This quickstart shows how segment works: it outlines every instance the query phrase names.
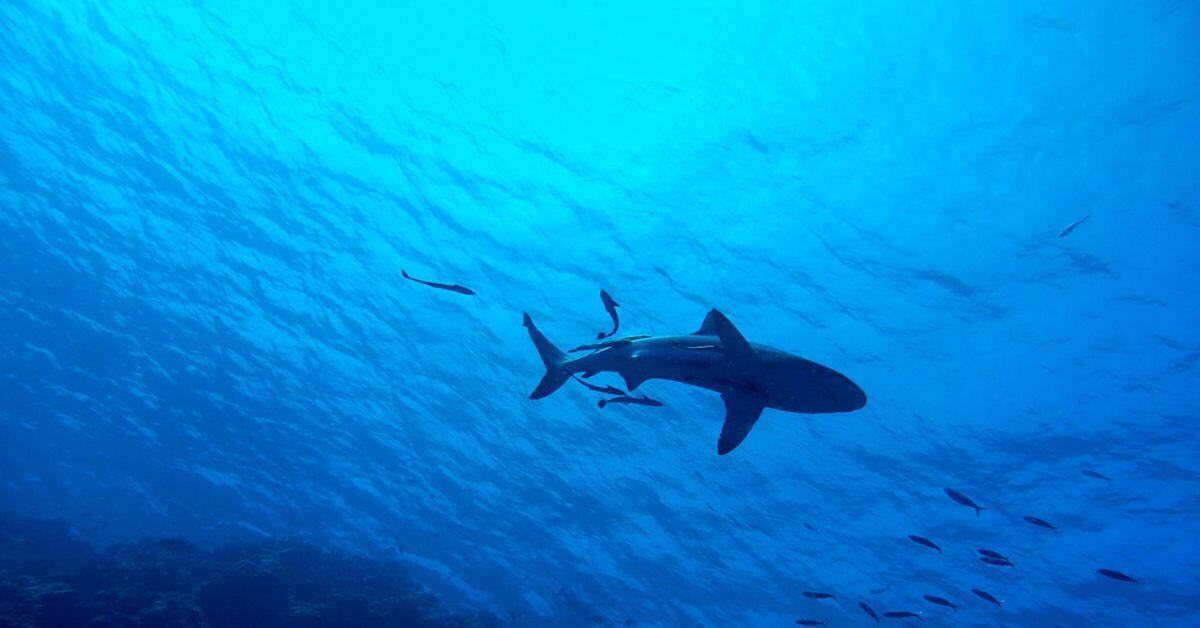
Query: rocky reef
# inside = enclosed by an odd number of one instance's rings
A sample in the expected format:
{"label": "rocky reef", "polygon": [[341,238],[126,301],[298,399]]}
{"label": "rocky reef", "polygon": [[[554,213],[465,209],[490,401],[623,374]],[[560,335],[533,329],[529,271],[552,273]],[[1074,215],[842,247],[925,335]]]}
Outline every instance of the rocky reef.
{"label": "rocky reef", "polygon": [[451,610],[409,578],[399,561],[333,552],[299,540],[272,539],[201,549],[184,538],[155,538],[98,549],[80,539],[66,522],[34,520],[0,514],[0,628],[39,626],[69,627],[198,626],[318,627],[322,626],[451,628],[493,626],[499,623],[492,615]]}

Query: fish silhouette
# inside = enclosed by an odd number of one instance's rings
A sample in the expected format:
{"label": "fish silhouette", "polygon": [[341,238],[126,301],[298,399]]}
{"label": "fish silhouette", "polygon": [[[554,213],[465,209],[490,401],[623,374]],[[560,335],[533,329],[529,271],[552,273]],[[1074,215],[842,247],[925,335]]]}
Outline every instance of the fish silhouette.
{"label": "fish silhouette", "polygon": [[941,548],[936,544],[928,539],[917,535],[913,535],[909,534],[908,538],[916,543],[936,550],[940,555],[943,553]]}
{"label": "fish silhouette", "polygon": [[989,593],[983,590],[974,588],[970,591],[977,596],[983,599],[999,606],[1002,606],[1002,603],[996,598]]}
{"label": "fish silhouette", "polygon": [[408,280],[438,289],[450,291],[471,296],[476,296],[476,293],[470,289],[462,285],[441,283],[428,281],[415,278],[408,274],[406,270],[402,269],[402,276]]}
{"label": "fish silhouette", "polygon": [[964,494],[952,488],[945,488],[944,491],[951,499],[960,504],[975,509],[977,517],[980,513],[980,512],[989,508],[987,508],[978,506],[973,500]]}
{"label": "fish silhouette", "polygon": [[1028,522],[1034,525],[1045,528],[1053,530],[1057,529],[1054,525],[1044,520],[1037,517],[1031,516],[1024,516],[1023,519]]}
{"label": "fish silhouette", "polygon": [[1132,583],[1138,582],[1135,579],[1119,571],[1101,568],[1096,570],[1097,572],[1109,578],[1120,581]]}
{"label": "fish silhouette", "polygon": [[611,385],[599,386],[590,383],[577,377],[573,376],[576,381],[593,391],[616,396],[622,396],[626,394],[625,392]]}
{"label": "fish silhouette", "polygon": [[1107,482],[1111,482],[1111,478],[1101,473],[1088,469],[1084,469],[1080,472],[1084,475],[1096,479],[1103,480]]}
{"label": "fish silhouette", "polygon": [[1090,218],[1090,214],[1083,218],[1072,223],[1067,226],[1058,234],[1058,238],[1063,238],[1069,235]]}
{"label": "fish silhouette", "polygon": [[598,407],[602,408],[611,403],[652,406],[659,407],[663,406],[662,402],[645,396],[637,397],[629,396],[624,394],[620,396],[610,398],[600,399],[597,403]]}
{"label": "fish silhouette", "polygon": [[619,318],[616,310],[620,306],[611,296],[607,291],[600,289],[600,296],[605,309],[612,321],[613,325],[613,330],[607,333],[600,331],[597,335],[597,339],[602,339],[613,336],[619,329]]}
{"label": "fish silhouette", "polygon": [[977,549],[977,552],[983,556],[1001,560],[1008,561],[1008,557],[1001,554],[992,550],[986,549]]}
{"label": "fish silhouette", "polygon": [[923,595],[923,598],[931,603],[942,606],[952,608],[956,614],[958,611],[958,607],[950,601],[940,597],[931,595]]}

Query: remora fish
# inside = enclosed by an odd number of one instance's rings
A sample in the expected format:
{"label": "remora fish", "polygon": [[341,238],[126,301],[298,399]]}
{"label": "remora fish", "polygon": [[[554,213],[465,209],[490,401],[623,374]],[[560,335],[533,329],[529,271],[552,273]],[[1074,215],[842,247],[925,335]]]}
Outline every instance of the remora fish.
{"label": "remora fish", "polygon": [[454,292],[465,295],[476,296],[475,292],[464,286],[456,284],[449,284],[427,281],[415,278],[408,274],[406,270],[402,269],[402,276],[411,281],[435,288]]}
{"label": "remora fish", "polygon": [[567,351],[570,353],[592,350],[597,350],[627,345],[632,341],[649,337],[645,335],[638,335],[625,338],[590,344],[581,345]]}
{"label": "remora fish", "polygon": [[659,407],[663,406],[662,402],[645,396],[639,397],[628,396],[623,394],[623,395],[610,398],[606,398],[598,400],[597,404],[599,408],[603,408],[610,403],[651,406],[655,407]]}
{"label": "remora fish", "polygon": [[615,387],[610,385],[600,386],[592,384],[575,376],[575,380],[589,389],[595,392],[617,396],[624,396],[626,393]]}
{"label": "remora fish", "polygon": [[[808,414],[850,412],[866,406],[866,394],[846,376],[819,364],[767,346],[749,343],[722,313],[712,309],[697,332],[690,335],[649,337],[573,359],[553,345],[537,328],[527,313],[523,323],[548,370],[529,398],[541,399],[556,391],[575,373],[615,372],[624,378],[630,392],[649,379],[665,379],[700,387],[720,393],[726,408],[725,420],[717,445],[718,455],[728,454],[743,441],[765,408]],[[688,350],[697,346],[719,346],[721,350]]]}
{"label": "remora fish", "polygon": [[603,339],[613,335],[619,330],[619,319],[616,311],[619,305],[605,290],[601,289],[600,296],[603,304],[606,311],[612,319],[613,327],[612,331],[606,333],[602,332],[598,332],[597,339]]}

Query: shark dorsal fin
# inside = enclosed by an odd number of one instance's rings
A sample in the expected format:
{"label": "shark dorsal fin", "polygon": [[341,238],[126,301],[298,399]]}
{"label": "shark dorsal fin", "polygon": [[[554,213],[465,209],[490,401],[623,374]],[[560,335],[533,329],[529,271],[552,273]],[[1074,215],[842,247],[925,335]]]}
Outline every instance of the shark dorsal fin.
{"label": "shark dorsal fin", "polygon": [[714,309],[709,314],[705,321],[706,325],[711,320],[713,324],[714,334],[720,338],[721,344],[730,360],[745,366],[759,366],[760,360],[757,354],[747,341],[725,315]]}
{"label": "shark dorsal fin", "polygon": [[691,335],[716,336],[717,334],[716,325],[714,315],[717,311],[713,308],[705,317],[699,329]]}
{"label": "shark dorsal fin", "polygon": [[737,392],[722,393],[722,398],[726,407],[726,416],[718,442],[718,455],[725,455],[740,445],[761,415],[764,408],[760,400],[753,396]]}

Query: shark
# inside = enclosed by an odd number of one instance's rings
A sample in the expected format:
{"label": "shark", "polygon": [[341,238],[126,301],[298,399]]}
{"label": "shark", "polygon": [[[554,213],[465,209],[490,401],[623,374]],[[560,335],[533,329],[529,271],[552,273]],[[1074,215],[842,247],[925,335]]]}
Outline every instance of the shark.
{"label": "shark", "polygon": [[852,412],[865,407],[867,400],[865,392],[848,377],[828,367],[775,348],[749,342],[722,312],[712,308],[695,333],[678,336],[649,336],[612,344],[582,357],[572,357],[557,348],[536,326],[527,312],[522,321],[547,371],[530,396],[534,400],[549,396],[579,372],[586,378],[601,372],[613,372],[623,378],[629,392],[651,379],[665,379],[717,392],[725,404],[725,418],[717,443],[717,455],[726,455],[741,445],[766,408],[793,413],[815,414]]}

